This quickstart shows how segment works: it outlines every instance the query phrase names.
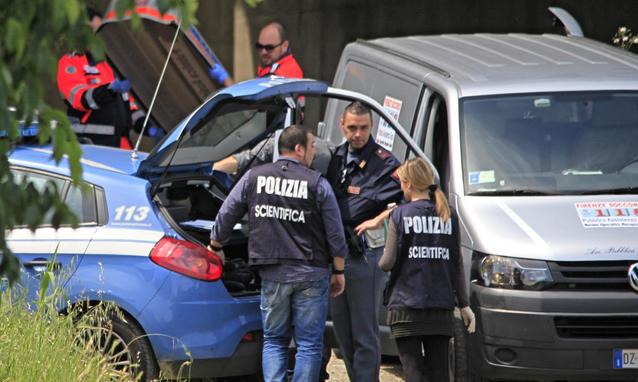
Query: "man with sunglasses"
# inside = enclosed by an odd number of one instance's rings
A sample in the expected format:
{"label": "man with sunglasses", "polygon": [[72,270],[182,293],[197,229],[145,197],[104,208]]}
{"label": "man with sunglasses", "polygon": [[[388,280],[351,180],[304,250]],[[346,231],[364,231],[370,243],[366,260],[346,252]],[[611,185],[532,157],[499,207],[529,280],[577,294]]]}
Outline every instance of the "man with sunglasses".
{"label": "man with sunglasses", "polygon": [[291,78],[303,78],[303,73],[298,63],[291,53],[290,46],[285,29],[279,22],[271,22],[262,28],[259,35],[258,41],[255,45],[260,59],[260,65],[257,70],[257,77],[264,77],[274,75]]}
{"label": "man with sunglasses", "polygon": [[[261,29],[258,40],[255,44],[260,60],[260,64],[257,70],[257,77],[265,77],[273,75],[291,78],[303,78],[303,73],[298,63],[291,53],[290,46],[285,29],[279,22],[271,22]],[[232,78],[220,62],[209,68],[210,76],[219,84],[225,86],[229,86],[235,83]]]}

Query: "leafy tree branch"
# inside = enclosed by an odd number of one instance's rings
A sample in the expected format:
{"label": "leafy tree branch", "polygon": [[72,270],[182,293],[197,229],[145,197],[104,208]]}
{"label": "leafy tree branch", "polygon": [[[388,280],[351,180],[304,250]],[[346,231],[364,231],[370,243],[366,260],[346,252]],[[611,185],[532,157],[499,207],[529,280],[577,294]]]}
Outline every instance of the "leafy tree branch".
{"label": "leafy tree branch", "polygon": [[[26,226],[33,230],[41,224],[46,217],[51,217],[51,225],[56,228],[63,224],[77,225],[77,219],[60,198],[59,190],[51,184],[40,190],[29,183],[17,182],[10,170],[8,156],[21,141],[20,126],[28,126],[35,122],[39,125],[38,140],[40,144],[51,142],[52,156],[56,162],[68,167],[75,186],[81,184],[82,172],[80,161],[82,151],[64,111],[58,110],[48,105],[43,96],[43,83],[55,81],[59,52],[89,49],[99,58],[103,56],[104,48],[87,23],[86,0],[2,0],[0,15],[0,276],[4,275],[13,283],[19,276],[19,264],[7,246],[6,237],[7,230],[17,226]],[[198,5],[197,0],[158,0],[158,6],[163,13],[172,7],[182,14],[182,26],[187,29],[195,20],[194,15]],[[120,15],[134,8],[134,0],[120,0],[116,9]],[[141,25],[140,20],[133,15],[133,27]]]}

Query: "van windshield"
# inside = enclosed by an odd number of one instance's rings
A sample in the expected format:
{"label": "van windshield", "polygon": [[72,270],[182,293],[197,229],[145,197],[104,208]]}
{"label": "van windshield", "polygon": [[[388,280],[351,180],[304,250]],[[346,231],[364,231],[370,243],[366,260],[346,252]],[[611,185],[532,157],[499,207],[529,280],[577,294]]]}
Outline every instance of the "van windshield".
{"label": "van windshield", "polygon": [[579,92],[515,95],[469,98],[461,102],[461,135],[464,178],[466,195],[517,195],[638,193],[638,92]]}

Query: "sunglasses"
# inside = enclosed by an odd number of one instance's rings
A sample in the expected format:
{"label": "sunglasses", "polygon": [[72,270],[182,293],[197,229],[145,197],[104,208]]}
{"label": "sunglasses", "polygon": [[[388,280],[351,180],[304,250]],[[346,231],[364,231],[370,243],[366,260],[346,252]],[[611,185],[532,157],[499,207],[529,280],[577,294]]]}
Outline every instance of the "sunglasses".
{"label": "sunglasses", "polygon": [[260,42],[255,43],[255,49],[258,51],[260,51],[264,49],[269,52],[282,45],[285,41],[282,41],[282,42],[276,45],[268,44],[263,45],[259,43]]}

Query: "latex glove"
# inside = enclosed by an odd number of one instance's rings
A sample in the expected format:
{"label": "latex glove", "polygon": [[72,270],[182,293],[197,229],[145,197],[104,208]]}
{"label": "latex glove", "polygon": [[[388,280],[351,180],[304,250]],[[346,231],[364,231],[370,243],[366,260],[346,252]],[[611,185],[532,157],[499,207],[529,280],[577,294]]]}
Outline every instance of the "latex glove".
{"label": "latex glove", "polygon": [[226,70],[220,63],[216,63],[213,67],[209,68],[209,72],[211,77],[219,84],[224,84],[224,82],[229,76],[228,72]]}
{"label": "latex glove", "polygon": [[149,136],[153,138],[160,139],[166,135],[165,131],[161,128],[158,127],[154,125],[151,125],[148,130],[148,132]]}
{"label": "latex glove", "polygon": [[461,315],[463,319],[465,325],[467,329],[468,333],[474,333],[476,328],[476,320],[475,316],[473,312],[469,306],[468,306],[461,309]]}
{"label": "latex glove", "polygon": [[130,80],[126,79],[122,80],[116,80],[110,83],[109,88],[110,89],[115,92],[120,93],[125,93],[129,91],[131,87],[131,85]]}

